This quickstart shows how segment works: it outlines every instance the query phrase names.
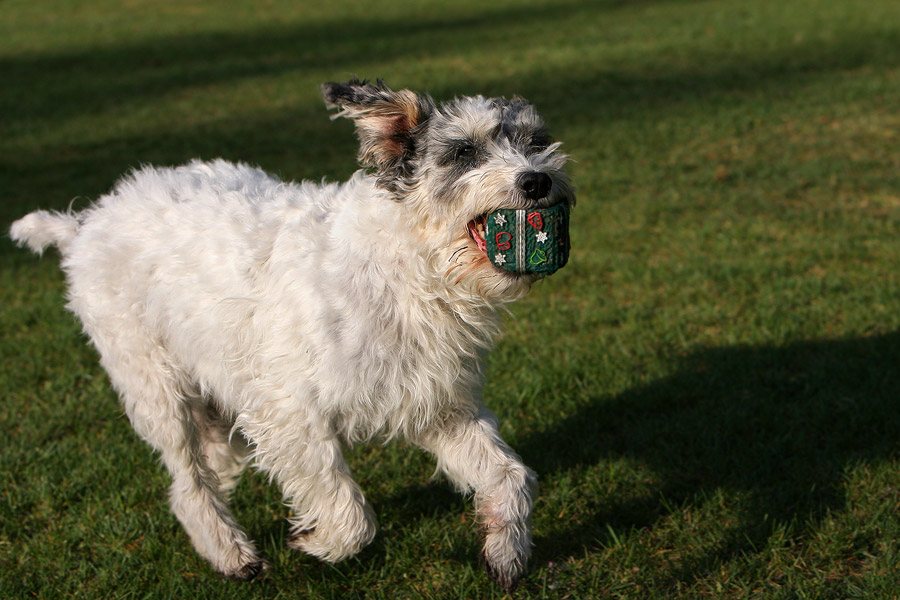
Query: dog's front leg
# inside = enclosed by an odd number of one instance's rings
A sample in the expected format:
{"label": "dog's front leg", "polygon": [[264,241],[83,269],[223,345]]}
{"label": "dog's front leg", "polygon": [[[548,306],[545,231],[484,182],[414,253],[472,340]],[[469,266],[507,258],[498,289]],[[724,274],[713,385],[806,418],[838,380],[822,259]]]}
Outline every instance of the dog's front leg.
{"label": "dog's front leg", "polygon": [[338,439],[330,429],[326,419],[306,409],[303,402],[286,399],[267,403],[255,411],[247,411],[240,416],[237,423],[243,433],[254,446],[254,456],[257,466],[266,471],[279,483],[293,513],[288,538],[288,545],[330,562],[339,561],[356,553],[373,539],[376,531],[375,515],[352,476],[344,459]]}
{"label": "dog's front leg", "polygon": [[439,466],[459,489],[474,492],[475,509],[486,536],[482,553],[486,570],[491,578],[507,592],[512,591],[523,574],[531,551],[531,513],[537,482],[535,474],[523,464],[518,456],[503,440],[498,433],[496,416],[481,407],[479,413],[470,419],[463,419],[451,426],[427,431],[416,442],[436,456]]}

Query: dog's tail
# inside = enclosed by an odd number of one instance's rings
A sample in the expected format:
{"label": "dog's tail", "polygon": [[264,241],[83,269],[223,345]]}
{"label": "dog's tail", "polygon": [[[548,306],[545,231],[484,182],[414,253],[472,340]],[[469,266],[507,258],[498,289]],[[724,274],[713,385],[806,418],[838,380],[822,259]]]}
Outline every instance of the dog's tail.
{"label": "dog's tail", "polygon": [[75,237],[80,224],[78,219],[73,213],[63,213],[40,210],[31,213],[14,222],[10,229],[10,236],[19,246],[26,245],[37,254],[42,254],[46,247],[52,244],[64,251]]}

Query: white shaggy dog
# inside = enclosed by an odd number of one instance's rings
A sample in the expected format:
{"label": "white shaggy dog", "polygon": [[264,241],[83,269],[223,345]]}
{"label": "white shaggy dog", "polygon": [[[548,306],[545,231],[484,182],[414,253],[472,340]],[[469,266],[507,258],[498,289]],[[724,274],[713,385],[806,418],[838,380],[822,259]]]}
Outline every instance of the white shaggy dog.
{"label": "white shaggy dog", "polygon": [[427,96],[355,80],[321,86],[327,103],[355,121],[361,143],[360,162],[373,172],[357,172],[344,184],[283,183],[258,169],[219,160],[166,169],[144,168],[119,181],[113,191],[82,212],[65,214],[37,211],[12,224],[11,237],[39,252],[52,243],[59,247],[69,286],[68,306],[83,322],[138,434],[158,450],[172,477],[171,506],[199,552],[225,575],[248,580],[268,566],[229,511],[227,498],[244,466],[251,461],[279,483],[292,511],[289,545],[333,562],[358,552],[375,536],[376,520],[344,461],[340,444],[380,436],[404,436],[436,456],[440,469],[462,490],[471,491],[485,536],[483,555],[488,574],[507,591],[515,588],[531,552],[530,523],[535,476],[499,436],[495,417],[481,405],[482,360],[498,327],[497,308],[524,295],[538,276],[501,271],[488,261],[477,225],[479,217],[498,208],[534,208],[575,201],[562,169],[566,159],[549,140],[540,118],[527,101],[466,97],[438,106]]}

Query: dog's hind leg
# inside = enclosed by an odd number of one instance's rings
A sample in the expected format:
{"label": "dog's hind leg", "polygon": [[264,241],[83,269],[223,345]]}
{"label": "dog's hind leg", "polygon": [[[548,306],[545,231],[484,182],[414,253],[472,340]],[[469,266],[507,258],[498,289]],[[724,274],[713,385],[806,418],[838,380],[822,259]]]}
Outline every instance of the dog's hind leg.
{"label": "dog's hind leg", "polygon": [[236,486],[248,463],[250,450],[243,436],[238,432],[232,432],[233,422],[223,417],[215,407],[210,404],[199,404],[191,406],[191,415],[200,439],[200,449],[203,461],[215,474],[218,480],[218,490],[226,499]]}
{"label": "dog's hind leg", "polygon": [[326,426],[327,419],[310,416],[303,404],[290,398],[265,403],[261,409],[239,415],[238,425],[253,445],[256,464],[271,475],[280,485],[293,514],[287,542],[290,546],[330,562],[338,561],[355,554],[373,539],[377,528],[375,515],[352,476],[344,459],[339,440]]}
{"label": "dog's hind leg", "polygon": [[199,400],[167,358],[164,349],[131,323],[115,323],[122,317],[93,321],[100,326],[86,327],[101,354],[101,362],[121,396],[127,414],[136,432],[158,451],[173,480],[170,489],[170,503],[173,511],[186,530],[196,550],[224,575],[241,579],[251,579],[267,566],[259,557],[253,544],[231,515],[220,487],[219,477],[206,461],[203,450],[209,451],[211,439],[202,433],[203,422],[198,423],[196,407]]}
{"label": "dog's hind leg", "polygon": [[474,492],[476,514],[483,529],[485,538],[482,554],[484,565],[490,577],[507,592],[513,591],[524,572],[531,553],[531,515],[537,480],[533,472],[524,465],[516,453],[503,441],[498,432],[496,418],[487,410],[482,408],[474,418],[427,432],[415,441],[436,456],[439,466],[453,483],[461,489]]}

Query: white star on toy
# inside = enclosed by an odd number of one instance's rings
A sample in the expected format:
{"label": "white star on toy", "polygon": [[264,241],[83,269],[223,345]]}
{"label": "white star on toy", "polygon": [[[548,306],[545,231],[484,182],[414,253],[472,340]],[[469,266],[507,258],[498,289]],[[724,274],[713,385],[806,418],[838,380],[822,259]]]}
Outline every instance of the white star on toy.
{"label": "white star on toy", "polygon": [[536,234],[536,238],[537,242],[542,243],[546,242],[548,238],[548,234],[545,232],[541,231]]}
{"label": "white star on toy", "polygon": [[501,226],[505,224],[506,223],[506,219],[505,215],[501,214],[497,214],[494,218],[495,223],[499,226]]}
{"label": "white star on toy", "polygon": [[497,253],[494,258],[494,263],[498,265],[503,265],[506,261],[506,259],[505,254],[499,253]]}

